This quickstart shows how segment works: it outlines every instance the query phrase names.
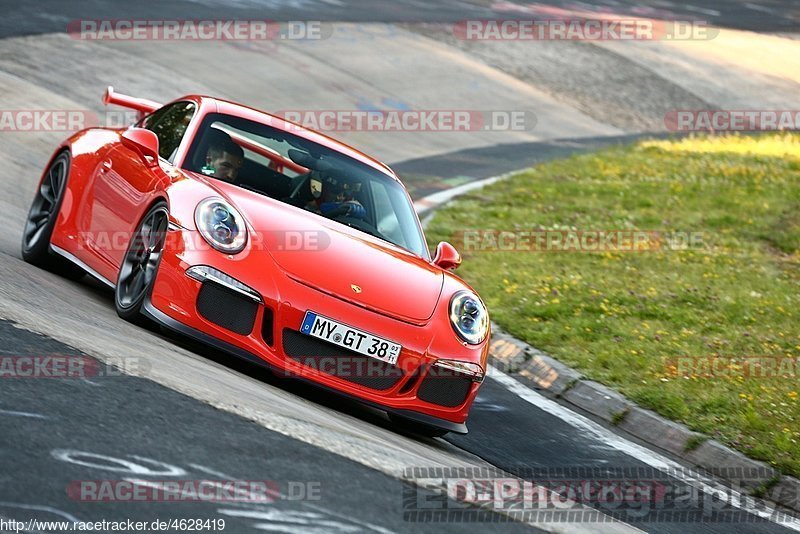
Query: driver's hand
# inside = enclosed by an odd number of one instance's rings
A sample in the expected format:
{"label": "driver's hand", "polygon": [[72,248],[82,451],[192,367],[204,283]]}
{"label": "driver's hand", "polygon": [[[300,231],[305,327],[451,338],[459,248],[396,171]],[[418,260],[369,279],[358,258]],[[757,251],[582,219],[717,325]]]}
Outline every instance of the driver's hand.
{"label": "driver's hand", "polygon": [[346,216],[362,220],[366,218],[366,210],[358,201],[352,200],[341,203],[336,202],[324,203],[320,206],[322,214],[329,218],[333,218],[341,216]]}
{"label": "driver's hand", "polygon": [[328,202],[320,204],[320,212],[325,216],[331,218],[342,216],[347,214],[349,210],[347,206],[343,203],[333,202]]}
{"label": "driver's hand", "polygon": [[363,220],[366,218],[366,209],[357,201],[354,200],[343,203],[348,209],[347,216],[358,219]]}

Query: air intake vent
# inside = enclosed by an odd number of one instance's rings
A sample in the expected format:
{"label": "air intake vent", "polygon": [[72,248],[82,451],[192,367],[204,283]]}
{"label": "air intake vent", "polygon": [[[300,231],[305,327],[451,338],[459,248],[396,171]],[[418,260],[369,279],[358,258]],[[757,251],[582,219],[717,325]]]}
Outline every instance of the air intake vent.
{"label": "air intake vent", "polygon": [[249,335],[253,330],[258,304],[252,300],[212,282],[203,282],[196,303],[199,314],[209,321],[238,334]]}
{"label": "air intake vent", "polygon": [[455,407],[464,403],[470,391],[471,386],[474,382],[469,378],[458,374],[451,371],[434,367],[429,370],[429,373],[423,380],[418,391],[417,396],[421,400],[435,404],[448,407]]}

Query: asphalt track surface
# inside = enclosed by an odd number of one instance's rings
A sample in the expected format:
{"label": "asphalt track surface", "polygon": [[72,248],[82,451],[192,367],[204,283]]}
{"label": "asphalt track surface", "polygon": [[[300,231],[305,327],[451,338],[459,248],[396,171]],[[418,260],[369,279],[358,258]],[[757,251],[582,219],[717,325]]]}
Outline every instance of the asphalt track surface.
{"label": "asphalt track surface", "polygon": [[[83,519],[225,518],[228,532],[270,530],[324,532],[510,530],[534,527],[513,523],[416,523],[403,520],[408,485],[399,480],[403,469],[418,467],[496,468],[524,477],[531,470],[570,468],[602,469],[611,478],[622,468],[653,472],[632,444],[622,447],[599,431],[588,433],[554,411],[533,405],[489,377],[471,413],[469,435],[430,440],[397,433],[380,412],[269,373],[179,337],[132,326],[115,317],[111,293],[89,278],[75,284],[29,266],[19,260],[19,233],[33,183],[59,134],[5,136],[1,147],[3,206],[11,231],[0,238],[0,319],[0,343],[1,355],[87,354],[105,361],[138,364],[126,373],[88,379],[2,380],[0,390],[0,518]],[[495,175],[546,159],[629,139],[640,134],[601,128],[581,114],[561,112],[576,137],[565,136],[557,123],[540,120],[544,134],[497,143],[447,140],[436,151],[422,151],[431,144],[405,138],[388,159],[402,174],[417,178],[417,196],[463,181]],[[0,43],[4,109],[30,98],[52,98],[50,106],[97,101],[97,70],[135,69],[129,83],[147,67],[119,65],[118,47],[98,47],[81,59],[91,67],[65,67],[49,78],[65,49],[87,50],[58,36],[43,35],[27,41]],[[65,488],[79,480],[120,480],[127,476],[155,483],[167,480],[234,479],[274,481],[282,497],[269,504],[238,503],[84,502],[70,497]],[[337,1],[252,2],[244,0],[226,4],[224,18],[262,17],[266,5],[272,19],[380,21],[456,20],[503,15],[487,2],[358,2],[345,5]],[[80,18],[221,18],[219,2],[208,1],[147,4],[42,2],[17,4],[1,3],[0,37],[61,32],[69,20]],[[584,522],[538,525],[556,531],[739,532],[776,532],[788,529],[748,514],[667,520],[630,513],[614,524]],[[761,4],[782,16],[759,16],[743,2],[717,2],[703,7],[718,13],[718,24],[768,31],[783,31],[797,24],[792,4]],[[271,109],[257,94],[235,93],[239,78],[216,79],[210,78],[207,87]],[[165,81],[141,96],[172,95],[180,83]],[[319,487],[319,499],[292,499],[292,488]],[[686,483],[660,472],[652,477],[676,487]],[[169,56],[169,51],[142,48],[144,58]],[[366,139],[366,148],[383,149],[384,139]],[[241,61],[240,55],[224,49],[231,62]],[[310,82],[301,92],[324,91]],[[593,501],[589,505],[608,512],[607,504]],[[501,87],[495,97],[507,98],[510,93]],[[670,4],[681,15],[693,11]],[[140,80],[140,87],[150,89],[148,80]],[[511,82],[493,74],[488,79]],[[551,104],[543,98],[537,109]]]}
{"label": "asphalt track surface", "polygon": [[[257,531],[259,522],[287,530],[300,529],[310,532],[373,532],[402,531],[411,524],[403,522],[403,491],[421,491],[420,499],[430,498],[430,492],[413,488],[365,466],[230,415],[150,381],[111,371],[104,376],[90,378],[3,381],[3,398],[27,399],[23,411],[0,410],[3,430],[0,441],[5,460],[0,481],[4,489],[0,502],[0,517],[20,518],[35,517],[44,521],[100,517],[108,521],[147,521],[170,518],[225,519],[227,532]],[[154,485],[168,482],[245,480],[263,482],[270,491],[253,494],[251,501],[183,502],[177,505],[152,493],[152,502],[96,502],[66,490],[80,481],[110,480],[121,481],[131,477]],[[81,354],[68,346],[0,321],[0,343],[14,350],[0,353],[34,357],[44,352],[79,358]],[[501,530],[511,532],[526,530],[520,523],[502,523]],[[456,532],[458,523],[437,525],[442,532]],[[350,513],[353,502],[370,503],[357,514]],[[45,504],[50,510],[25,508]]]}

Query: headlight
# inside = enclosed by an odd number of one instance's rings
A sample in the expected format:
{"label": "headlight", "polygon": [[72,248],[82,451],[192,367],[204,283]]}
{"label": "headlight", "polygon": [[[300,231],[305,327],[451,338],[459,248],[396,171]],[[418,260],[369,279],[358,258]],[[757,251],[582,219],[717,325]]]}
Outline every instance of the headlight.
{"label": "headlight", "polygon": [[489,322],[488,313],[484,305],[477,296],[470,292],[466,291],[462,291],[455,294],[452,298],[450,304],[450,320],[454,329],[461,339],[470,344],[476,345],[481,343],[487,336],[489,328]]}
{"label": "headlight", "polygon": [[223,199],[211,197],[202,201],[198,205],[195,212],[195,222],[199,231],[203,237],[213,248],[228,254],[235,254],[242,251],[247,241],[247,231],[242,217],[239,212]]}

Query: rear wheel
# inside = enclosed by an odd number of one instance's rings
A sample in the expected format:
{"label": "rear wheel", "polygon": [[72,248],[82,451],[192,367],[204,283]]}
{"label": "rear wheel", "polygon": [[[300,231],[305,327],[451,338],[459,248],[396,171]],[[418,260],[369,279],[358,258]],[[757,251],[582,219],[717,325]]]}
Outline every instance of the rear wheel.
{"label": "rear wheel", "polygon": [[445,435],[449,432],[448,430],[411,420],[401,416],[391,414],[388,414],[390,419],[396,428],[402,432],[415,434],[427,437],[441,437]]}
{"label": "rear wheel", "polygon": [[74,280],[80,279],[85,273],[81,268],[50,250],[50,243],[64,195],[69,174],[71,158],[68,152],[64,151],[55,158],[48,169],[36,193],[25,222],[23,233],[21,254],[23,259],[27,262]]}
{"label": "rear wheel", "polygon": [[124,319],[141,324],[147,323],[141,312],[142,307],[151,290],[163,250],[168,226],[168,213],[166,203],[162,201],[157,203],[146,213],[133,234],[121,266],[115,288],[115,305],[118,315]]}

